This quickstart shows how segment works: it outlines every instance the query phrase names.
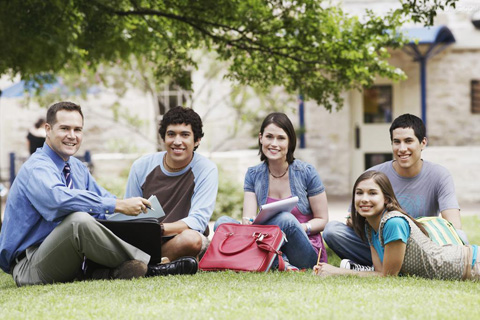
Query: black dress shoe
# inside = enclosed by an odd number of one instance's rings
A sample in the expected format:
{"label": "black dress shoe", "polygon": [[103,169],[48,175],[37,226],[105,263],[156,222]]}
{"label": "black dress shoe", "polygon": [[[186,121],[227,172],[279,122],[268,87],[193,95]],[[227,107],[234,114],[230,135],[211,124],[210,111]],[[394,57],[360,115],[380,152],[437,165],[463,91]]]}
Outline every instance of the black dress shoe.
{"label": "black dress shoe", "polygon": [[163,264],[151,265],[148,266],[148,270],[146,275],[147,277],[156,276],[178,275],[183,274],[195,274],[198,269],[198,264],[197,260],[193,257],[182,257],[172,262]]}

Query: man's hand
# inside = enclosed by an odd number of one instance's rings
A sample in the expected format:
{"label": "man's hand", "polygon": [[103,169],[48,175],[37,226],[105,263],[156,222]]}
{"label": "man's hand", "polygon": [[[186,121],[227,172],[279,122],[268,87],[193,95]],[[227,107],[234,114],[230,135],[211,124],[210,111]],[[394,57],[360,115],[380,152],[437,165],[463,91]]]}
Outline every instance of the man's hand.
{"label": "man's hand", "polygon": [[457,229],[462,229],[460,214],[460,210],[458,209],[448,209],[443,211],[442,210],[441,214],[443,218],[452,223],[453,226]]}
{"label": "man's hand", "polygon": [[122,199],[124,200],[117,199],[115,208],[115,212],[119,212],[125,214],[125,215],[136,216],[143,212],[144,213],[148,212],[147,211],[147,207],[151,207],[151,203],[148,200],[141,197],[132,197],[134,198]]}

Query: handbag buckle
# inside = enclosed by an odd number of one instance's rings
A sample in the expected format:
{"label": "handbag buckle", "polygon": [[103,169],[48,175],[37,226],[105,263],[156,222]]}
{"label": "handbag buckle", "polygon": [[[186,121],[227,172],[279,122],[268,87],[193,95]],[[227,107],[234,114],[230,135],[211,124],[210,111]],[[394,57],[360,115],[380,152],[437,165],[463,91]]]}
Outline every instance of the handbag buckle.
{"label": "handbag buckle", "polygon": [[264,234],[260,232],[254,232],[252,236],[252,237],[256,238],[256,241],[261,241],[265,238],[268,237],[268,234]]}

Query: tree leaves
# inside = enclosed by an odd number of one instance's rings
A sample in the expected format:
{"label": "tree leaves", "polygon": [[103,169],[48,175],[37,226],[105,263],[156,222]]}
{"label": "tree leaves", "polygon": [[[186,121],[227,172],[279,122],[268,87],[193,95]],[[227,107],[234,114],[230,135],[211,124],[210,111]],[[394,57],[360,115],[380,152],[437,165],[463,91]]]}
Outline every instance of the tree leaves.
{"label": "tree leaves", "polygon": [[402,8],[398,11],[403,14],[407,14],[411,17],[412,21],[426,25],[433,25],[434,19],[436,17],[437,11],[445,9],[449,7],[455,8],[457,0],[401,0]]}
{"label": "tree leaves", "polygon": [[0,42],[2,46],[0,53],[0,73],[21,74],[24,79],[45,79],[67,69],[81,71],[86,65],[93,70],[104,62],[127,61],[133,56],[154,63],[157,80],[168,77],[184,88],[190,89],[192,84],[187,72],[198,66],[191,53],[196,49],[209,49],[217,52],[218,59],[229,63],[228,77],[238,83],[264,88],[281,85],[290,93],[302,93],[330,110],[335,106],[341,107],[343,91],[370,85],[376,75],[396,80],[404,78],[403,73],[386,63],[389,56],[386,47],[395,48],[403,45],[403,39],[395,32],[411,12],[414,21],[431,22],[437,10],[449,5],[455,6],[455,0],[401,0],[402,8],[381,17],[368,10],[363,18],[352,16],[326,1],[312,0],[283,1],[279,0],[83,0],[48,1],[38,0],[7,1],[0,3]]}

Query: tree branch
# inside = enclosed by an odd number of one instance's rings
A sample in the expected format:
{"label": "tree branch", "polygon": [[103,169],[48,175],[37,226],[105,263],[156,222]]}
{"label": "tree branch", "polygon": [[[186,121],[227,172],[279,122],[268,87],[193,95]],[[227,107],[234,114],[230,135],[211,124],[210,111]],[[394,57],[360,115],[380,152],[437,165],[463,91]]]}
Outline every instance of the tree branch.
{"label": "tree branch", "polygon": [[[291,46],[275,47],[275,48],[263,45],[247,36],[247,34],[254,31],[247,29],[242,31],[234,27],[222,24],[191,17],[182,16],[163,12],[156,10],[141,8],[135,10],[123,11],[113,9],[96,2],[96,3],[105,10],[119,16],[139,16],[152,15],[179,21],[189,25],[193,28],[205,35],[217,41],[248,52],[260,52],[278,56],[292,60],[300,63],[311,64],[320,63],[319,60],[306,60],[293,55],[280,52],[278,49],[289,49],[295,51],[301,51],[312,54],[299,47],[289,47]],[[216,35],[201,25],[206,25],[210,27],[226,29],[225,32],[233,31],[238,33],[241,36],[235,39],[230,39]],[[243,44],[247,42],[251,45]]]}

